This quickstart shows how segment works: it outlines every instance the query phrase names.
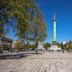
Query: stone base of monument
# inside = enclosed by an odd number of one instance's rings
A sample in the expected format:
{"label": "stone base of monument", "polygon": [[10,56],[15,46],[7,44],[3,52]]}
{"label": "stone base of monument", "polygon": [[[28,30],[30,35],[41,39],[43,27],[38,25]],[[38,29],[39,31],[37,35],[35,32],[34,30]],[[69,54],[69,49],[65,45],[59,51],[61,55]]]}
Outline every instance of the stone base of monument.
{"label": "stone base of monument", "polygon": [[49,48],[47,49],[50,51],[61,51],[63,50],[59,47],[55,45],[53,45]]}

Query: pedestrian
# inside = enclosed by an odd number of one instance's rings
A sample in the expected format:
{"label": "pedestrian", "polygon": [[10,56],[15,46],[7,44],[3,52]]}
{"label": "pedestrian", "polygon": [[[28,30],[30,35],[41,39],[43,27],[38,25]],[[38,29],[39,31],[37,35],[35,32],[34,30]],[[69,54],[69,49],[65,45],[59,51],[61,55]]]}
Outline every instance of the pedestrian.
{"label": "pedestrian", "polygon": [[64,54],[64,47],[63,43],[61,43],[61,47]]}

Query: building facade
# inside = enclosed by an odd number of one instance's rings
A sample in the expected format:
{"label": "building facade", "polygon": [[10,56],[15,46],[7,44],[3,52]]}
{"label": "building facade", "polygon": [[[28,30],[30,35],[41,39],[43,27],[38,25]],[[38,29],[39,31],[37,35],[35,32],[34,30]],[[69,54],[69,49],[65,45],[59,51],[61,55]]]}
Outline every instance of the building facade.
{"label": "building facade", "polygon": [[8,49],[12,48],[12,44],[13,40],[8,37],[4,36],[3,36],[1,37],[0,38],[0,50],[3,49],[4,46],[8,47],[6,48]]}

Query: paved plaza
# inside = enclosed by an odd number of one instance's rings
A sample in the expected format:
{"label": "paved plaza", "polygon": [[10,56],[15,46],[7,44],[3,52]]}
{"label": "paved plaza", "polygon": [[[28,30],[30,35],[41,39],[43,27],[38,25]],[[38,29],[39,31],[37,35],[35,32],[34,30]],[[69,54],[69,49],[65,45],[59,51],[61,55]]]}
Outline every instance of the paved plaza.
{"label": "paved plaza", "polygon": [[66,53],[58,52],[43,52],[45,53],[37,54],[38,55],[34,54],[30,55],[31,56],[24,57],[20,59],[8,59],[0,60],[0,72],[72,72],[72,53],[70,53],[64,52]]}

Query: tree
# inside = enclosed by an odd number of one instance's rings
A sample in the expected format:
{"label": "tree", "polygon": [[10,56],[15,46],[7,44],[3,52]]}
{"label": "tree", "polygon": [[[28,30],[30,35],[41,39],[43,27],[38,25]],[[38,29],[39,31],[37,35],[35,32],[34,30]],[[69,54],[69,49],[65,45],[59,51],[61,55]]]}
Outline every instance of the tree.
{"label": "tree", "polygon": [[57,46],[60,47],[61,47],[61,43],[57,42]]}
{"label": "tree", "polygon": [[18,50],[19,51],[24,49],[24,46],[22,41],[17,41],[14,45],[14,49]]}
{"label": "tree", "polygon": [[[0,22],[1,26],[3,21],[4,22],[3,25],[3,26],[8,28],[6,29],[10,29],[7,27],[10,27],[11,26],[16,33],[16,35],[17,35],[19,39],[24,40],[24,43],[26,41],[30,41],[31,43],[31,41],[35,42],[36,46],[36,49],[39,41],[44,41],[47,35],[46,30],[46,26],[43,15],[42,14],[38,6],[35,1],[36,0],[0,0],[0,8],[2,12],[0,12]],[[5,23],[9,21],[7,20],[12,18],[13,16],[17,21],[18,22],[14,24],[12,23],[7,23],[7,24]],[[6,31],[4,28],[2,29]]]}
{"label": "tree", "polygon": [[9,48],[7,44],[5,44],[1,47],[5,50],[9,50]]}
{"label": "tree", "polygon": [[[3,25],[4,27],[4,25],[8,27],[10,26],[14,27],[12,28],[15,29],[17,33],[18,36],[22,36],[22,33],[23,35],[26,31],[28,26],[29,12],[29,5],[30,1],[28,0],[0,0],[0,25],[2,26],[2,22],[4,22]],[[14,24],[5,24],[8,20],[8,19],[13,17],[14,16],[17,20],[18,21],[17,24],[12,25]],[[1,32],[2,31],[3,27],[2,29],[0,27]],[[7,29],[8,29],[8,28],[7,27]]]}
{"label": "tree", "polygon": [[51,44],[49,43],[45,43],[44,46],[45,49],[47,50],[48,47],[51,47]]}
{"label": "tree", "polygon": [[[14,31],[15,31],[17,36],[20,37],[22,37],[24,35],[28,28],[28,24],[29,14],[29,10],[28,12],[29,8],[29,2],[30,4],[29,0],[0,0],[0,37],[5,34],[5,31],[8,31],[10,27],[12,27]],[[17,23],[13,24],[14,23],[8,23],[8,21],[10,18],[11,20],[13,16],[15,18],[17,19]]]}
{"label": "tree", "polygon": [[[31,18],[30,22],[31,22],[29,31],[28,35],[28,39],[29,37],[31,41],[32,40],[36,45],[36,51],[37,53],[37,48],[39,40],[40,42],[44,41],[47,36],[46,27],[46,25],[44,21],[44,18],[39,8],[35,2],[33,1],[32,0],[32,5]],[[26,37],[27,37],[27,36],[26,35]]]}
{"label": "tree", "polygon": [[72,50],[72,41],[69,41],[67,50],[70,51]]}
{"label": "tree", "polygon": [[43,23],[43,19],[41,20],[39,20],[35,21],[35,24],[33,32],[34,30],[33,35],[34,33],[34,38],[36,45],[36,49],[38,45],[38,42],[40,42],[44,41],[47,35],[46,30],[46,26],[44,22]]}

